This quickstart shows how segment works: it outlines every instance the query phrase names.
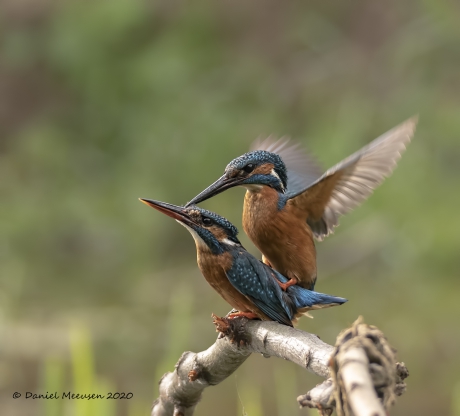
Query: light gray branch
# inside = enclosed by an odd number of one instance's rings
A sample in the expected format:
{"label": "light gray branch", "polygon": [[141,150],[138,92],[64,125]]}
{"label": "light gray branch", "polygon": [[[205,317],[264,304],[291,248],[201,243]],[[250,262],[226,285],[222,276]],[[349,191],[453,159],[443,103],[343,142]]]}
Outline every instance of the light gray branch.
{"label": "light gray branch", "polygon": [[378,399],[369,370],[369,360],[363,348],[355,347],[347,350],[337,356],[337,363],[339,367],[348,403],[355,416],[386,416],[386,413],[381,402]]}
{"label": "light gray branch", "polygon": [[246,346],[238,346],[225,338],[220,338],[207,350],[199,353],[185,352],[179,360],[174,372],[165,374],[160,381],[160,397],[155,401],[152,411],[152,416],[191,416],[201,397],[203,391],[206,387],[218,384],[233,373],[252,353],[259,353],[265,356],[273,356],[289,360],[318,375],[324,377],[329,376],[328,363],[334,348],[323,342],[315,335],[311,334],[273,322],[261,321],[246,321],[242,330],[248,342]]}
{"label": "light gray branch", "polygon": [[331,374],[334,385],[334,391],[329,402],[334,403],[338,416],[385,416],[396,401],[396,397],[405,391],[405,384],[404,379],[409,375],[404,363],[396,363],[395,350],[391,347],[383,333],[374,326],[365,324],[360,316],[351,327],[341,332],[337,338],[335,349],[331,359]]}
{"label": "light gray branch", "polygon": [[[301,407],[305,407],[314,408],[318,410],[321,416],[330,416],[336,407],[337,390],[333,378],[329,378],[312,389],[306,394],[299,396],[297,400]],[[380,389],[388,383],[387,375],[380,365],[376,363],[372,363],[367,367],[372,380],[372,386]],[[404,363],[395,363],[396,371],[396,383],[394,386],[394,395],[401,396],[406,390],[406,384],[404,381],[408,376],[408,371]],[[338,413],[343,414],[343,405],[342,409],[338,409]],[[344,394],[348,402],[350,402],[346,393]],[[387,406],[392,402],[386,402]],[[343,357],[340,361],[344,360]]]}
{"label": "light gray branch", "polygon": [[202,392],[206,387],[218,384],[235,371],[249,356],[251,352],[243,348],[239,349],[224,338],[220,338],[206,351],[198,353],[184,352],[176,365],[174,372],[165,374],[159,382],[160,397],[154,403],[151,416],[187,416],[192,415],[196,406],[201,398]]}
{"label": "light gray branch", "polygon": [[298,401],[301,405],[318,409],[321,415],[329,416],[335,408],[339,416],[384,416],[394,402],[396,397],[405,391],[404,379],[409,375],[404,363],[395,363],[394,352],[381,332],[375,327],[366,325],[359,318],[349,329],[345,330],[338,336],[335,348],[323,342],[316,336],[275,322],[238,320],[229,321],[215,317],[215,323],[219,330],[238,340],[245,339],[244,346],[237,342],[232,343],[228,337],[219,337],[213,345],[205,351],[199,353],[185,352],[176,365],[175,372],[164,374],[159,384],[160,396],[154,403],[151,416],[192,416],[205,388],[219,383],[229,376],[253,353],[260,353],[267,357],[273,356],[288,360],[322,377],[331,377],[311,390],[305,396],[299,396]]}
{"label": "light gray branch", "polygon": [[320,384],[319,384],[309,391],[306,395],[302,395],[297,398],[297,400],[301,407],[305,407],[314,408],[318,409],[321,415],[327,416],[331,415],[333,411],[335,406],[335,402],[333,398],[334,392],[335,387],[332,378],[329,378]]}

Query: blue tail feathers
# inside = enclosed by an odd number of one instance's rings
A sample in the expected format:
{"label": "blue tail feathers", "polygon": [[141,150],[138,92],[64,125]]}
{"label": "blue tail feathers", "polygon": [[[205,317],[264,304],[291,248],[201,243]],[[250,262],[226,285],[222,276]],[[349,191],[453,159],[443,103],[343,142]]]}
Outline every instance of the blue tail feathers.
{"label": "blue tail feathers", "polygon": [[296,307],[296,308],[300,309],[308,307],[312,307],[316,306],[318,308],[336,305],[340,305],[348,301],[347,299],[339,297],[329,295],[309,290],[296,285],[295,285],[288,288],[287,292],[288,292]]}
{"label": "blue tail feathers", "polygon": [[[317,306],[315,307],[318,308],[337,305],[341,305],[349,300],[339,297],[333,296],[310,290],[301,287],[297,285],[293,285],[287,289],[287,293],[293,302],[296,308],[300,309]],[[285,283],[289,280],[287,278],[275,270],[272,270],[275,272],[277,279],[283,283]]]}

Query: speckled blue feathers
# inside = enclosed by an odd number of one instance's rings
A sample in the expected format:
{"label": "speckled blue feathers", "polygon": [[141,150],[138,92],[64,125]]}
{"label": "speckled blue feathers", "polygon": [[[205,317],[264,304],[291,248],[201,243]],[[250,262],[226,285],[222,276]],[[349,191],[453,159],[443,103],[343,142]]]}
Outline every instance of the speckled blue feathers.
{"label": "speckled blue feathers", "polygon": [[315,306],[319,308],[329,305],[339,305],[344,303],[348,300],[342,298],[328,295],[305,289],[296,285],[289,287],[286,292],[282,291],[275,278],[285,284],[288,279],[260,261],[244,250],[233,249],[232,252],[234,260],[231,268],[225,272],[227,277],[233,286],[241,293],[247,297],[265,314],[271,319],[280,323],[287,325],[292,326],[292,322],[300,311],[305,308],[315,309]]}
{"label": "speckled blue feathers", "polygon": [[211,219],[218,225],[227,232],[228,236],[236,238],[238,234],[238,229],[229,221],[225,218],[219,215],[214,212],[204,209],[196,205],[191,205],[186,208],[198,211],[202,214],[200,215],[207,217]]}
{"label": "speckled blue feathers", "polygon": [[[211,211],[206,210],[195,205],[192,205],[187,208],[192,211],[196,211],[200,213],[202,218],[210,218],[214,223],[216,225],[226,233],[227,239],[236,244],[239,245],[241,244],[237,237],[238,233],[238,229],[226,219]],[[221,254],[228,249],[226,245],[221,243],[213,234],[213,233],[204,227],[196,227],[195,231],[203,240],[207,245],[213,254]]]}
{"label": "speckled blue feathers", "polygon": [[270,163],[274,165],[275,172],[276,172],[283,184],[283,188],[287,188],[287,174],[286,167],[280,156],[274,153],[262,150],[256,150],[244,154],[233,160],[227,165],[226,169],[243,169],[247,164],[252,163],[257,165],[261,165],[266,163]]}
{"label": "speckled blue feathers", "polygon": [[234,260],[231,268],[226,273],[231,284],[241,293],[248,298],[266,315],[273,320],[286,325],[291,326],[295,315],[295,308],[293,302],[284,294],[279,286],[270,274],[270,268],[265,269],[259,261],[251,255],[245,251],[235,250],[233,253]]}

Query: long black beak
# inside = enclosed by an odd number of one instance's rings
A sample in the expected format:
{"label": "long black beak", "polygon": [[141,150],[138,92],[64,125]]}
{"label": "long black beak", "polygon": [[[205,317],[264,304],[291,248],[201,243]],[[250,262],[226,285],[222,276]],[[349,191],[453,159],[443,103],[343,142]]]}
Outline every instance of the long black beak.
{"label": "long black beak", "polygon": [[186,207],[201,202],[210,198],[226,190],[239,185],[246,178],[237,177],[229,178],[225,175],[223,175],[211,185],[204,190],[184,206]]}
{"label": "long black beak", "polygon": [[159,201],[141,198],[138,199],[145,204],[150,206],[155,209],[176,220],[191,226],[194,224],[190,217],[190,216],[185,208],[171,204]]}

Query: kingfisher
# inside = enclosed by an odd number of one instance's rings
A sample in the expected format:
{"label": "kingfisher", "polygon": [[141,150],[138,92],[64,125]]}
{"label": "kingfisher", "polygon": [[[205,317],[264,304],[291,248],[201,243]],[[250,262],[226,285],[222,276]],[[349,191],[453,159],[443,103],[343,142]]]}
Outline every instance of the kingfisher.
{"label": "kingfisher", "polygon": [[339,221],[339,217],[353,209],[369,197],[375,188],[383,182],[384,178],[391,174],[403,152],[414,134],[417,118],[413,117],[374,140],[322,174],[315,161],[296,144],[283,137],[279,141],[271,137],[263,141],[256,141],[251,150],[231,161],[220,178],[190,201],[186,206],[197,204],[235,186],[242,186],[246,188],[243,211],[243,229],[262,254],[262,261],[288,278],[288,282],[278,281],[283,291],[295,284],[313,291],[317,276],[315,239],[321,241],[333,232]]}
{"label": "kingfisher", "polygon": [[226,318],[244,317],[251,319],[272,320],[292,327],[299,317],[309,311],[344,304],[347,300],[343,298],[328,295],[305,289],[299,286],[291,286],[286,291],[282,291],[277,281],[288,282],[287,278],[254,257],[244,249],[237,237],[238,231],[236,227],[224,218],[214,213],[193,205],[186,207],[182,207],[159,201],[147,199],[139,200],[174,219],[186,228],[192,235],[196,244],[198,265],[204,277],[214,290],[237,311],[230,314]]}

